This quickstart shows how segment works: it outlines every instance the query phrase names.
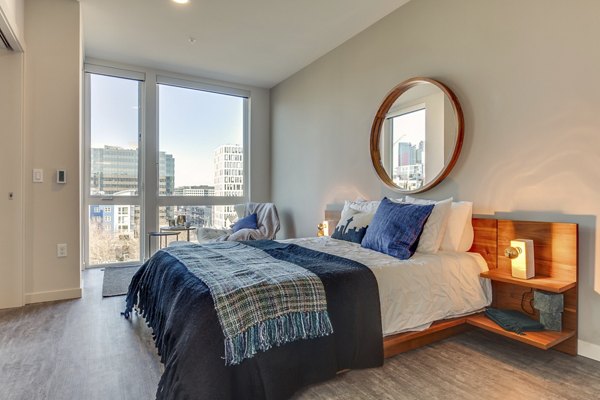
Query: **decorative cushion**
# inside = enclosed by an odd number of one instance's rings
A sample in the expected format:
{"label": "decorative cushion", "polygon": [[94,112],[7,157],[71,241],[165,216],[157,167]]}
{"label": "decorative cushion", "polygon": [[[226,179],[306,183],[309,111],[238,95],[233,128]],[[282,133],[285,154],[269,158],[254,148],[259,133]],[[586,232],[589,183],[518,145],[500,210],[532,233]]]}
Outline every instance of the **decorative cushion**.
{"label": "decorative cushion", "polygon": [[348,208],[358,212],[369,213],[374,214],[379,206],[380,202],[379,200],[374,201],[358,200],[353,201],[345,201],[344,209]]}
{"label": "decorative cushion", "polygon": [[233,232],[236,232],[242,229],[256,229],[258,228],[257,223],[257,215],[258,214],[254,213],[238,220],[232,227]]}
{"label": "decorative cushion", "polygon": [[418,240],[423,230],[423,228],[435,205],[421,205],[402,203],[395,203],[385,197],[381,202],[365,235],[361,243],[362,247],[368,248],[402,259],[408,259],[413,255],[417,247]]}
{"label": "decorative cushion", "polygon": [[360,244],[374,215],[373,213],[369,213],[357,212],[349,208],[345,212],[343,211],[340,219],[331,237],[335,239],[344,240]]}
{"label": "decorative cushion", "polygon": [[418,243],[417,252],[428,253],[432,254],[436,253],[439,249],[446,230],[450,213],[452,202],[452,198],[447,199],[440,201],[435,201],[415,198],[410,196],[406,196],[405,203],[426,205],[429,204],[434,204],[434,208],[426,222],[422,233]]}
{"label": "decorative cushion", "polygon": [[440,248],[439,250],[463,252],[468,251],[472,245],[474,237],[474,233],[472,225],[472,202],[461,201],[463,202],[453,202],[451,208],[447,226]]}

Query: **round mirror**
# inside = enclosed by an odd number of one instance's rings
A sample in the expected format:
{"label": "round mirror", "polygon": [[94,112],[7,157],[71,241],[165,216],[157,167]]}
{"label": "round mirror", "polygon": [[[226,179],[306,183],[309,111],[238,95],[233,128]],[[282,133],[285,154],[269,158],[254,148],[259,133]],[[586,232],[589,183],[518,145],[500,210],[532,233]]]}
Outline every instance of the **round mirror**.
{"label": "round mirror", "polygon": [[464,133],[464,119],[458,99],[450,89],[438,81],[427,78],[413,78],[399,84],[386,96],[375,117],[371,131],[370,148],[373,165],[380,179],[392,189],[406,193],[417,193],[430,189],[442,181],[449,173],[458,159],[462,145]]}

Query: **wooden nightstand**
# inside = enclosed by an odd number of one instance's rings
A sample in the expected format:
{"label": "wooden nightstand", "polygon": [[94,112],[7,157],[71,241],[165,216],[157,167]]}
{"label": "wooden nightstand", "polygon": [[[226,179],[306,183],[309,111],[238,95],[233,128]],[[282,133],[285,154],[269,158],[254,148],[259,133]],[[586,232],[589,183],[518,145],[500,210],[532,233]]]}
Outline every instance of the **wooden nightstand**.
{"label": "wooden nightstand", "polygon": [[[552,348],[573,355],[577,355],[577,305],[578,247],[578,224],[515,221],[499,220],[497,228],[497,265],[488,261],[490,271],[481,273],[481,277],[492,280],[493,292],[492,306],[497,308],[521,310],[524,295],[533,290],[540,290],[564,295],[563,330],[559,332],[555,331],[527,332],[521,335],[505,330],[488,318],[483,313],[467,317],[467,323],[472,325],[542,349]],[[512,277],[510,260],[503,255],[504,248],[508,247],[511,239],[517,238],[534,239],[536,277],[525,280]],[[539,319],[538,311],[532,310],[536,313],[531,318]]]}

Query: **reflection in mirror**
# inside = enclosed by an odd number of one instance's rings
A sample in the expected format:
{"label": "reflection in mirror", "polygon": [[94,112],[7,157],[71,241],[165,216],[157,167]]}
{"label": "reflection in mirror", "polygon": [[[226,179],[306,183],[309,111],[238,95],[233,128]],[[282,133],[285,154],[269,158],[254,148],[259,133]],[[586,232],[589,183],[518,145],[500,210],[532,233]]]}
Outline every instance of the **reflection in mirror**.
{"label": "reflection in mirror", "polygon": [[438,82],[424,78],[415,78],[400,85],[391,92],[382,105],[374,123],[371,141],[372,159],[377,172],[384,182],[391,187],[400,191],[413,193],[426,190],[438,183],[446,176],[456,160],[462,143],[462,113],[454,95],[445,87]]}

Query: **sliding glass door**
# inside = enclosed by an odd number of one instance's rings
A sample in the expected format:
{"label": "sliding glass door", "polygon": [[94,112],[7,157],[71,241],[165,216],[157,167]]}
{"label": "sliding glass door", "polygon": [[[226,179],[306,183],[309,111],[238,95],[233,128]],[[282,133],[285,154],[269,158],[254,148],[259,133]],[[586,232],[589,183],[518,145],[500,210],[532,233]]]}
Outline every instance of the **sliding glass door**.
{"label": "sliding glass door", "polygon": [[[85,104],[84,175],[83,222],[84,264],[88,267],[111,264],[140,262],[157,248],[148,249],[147,233],[175,224],[183,217],[192,228],[213,227],[220,228],[229,227],[236,219],[234,205],[248,200],[248,114],[249,92],[158,75],[150,71],[136,72],[86,65],[85,83],[86,99]],[[187,231],[179,235],[179,240],[188,240]],[[195,240],[197,231],[191,230],[189,240]]]}

